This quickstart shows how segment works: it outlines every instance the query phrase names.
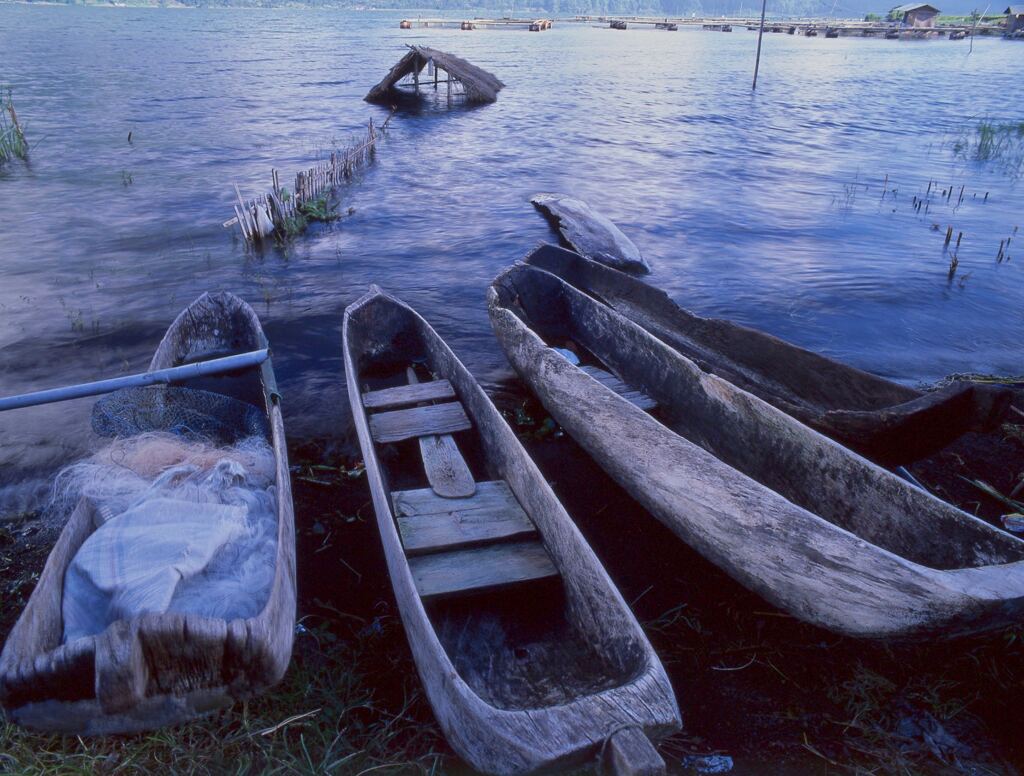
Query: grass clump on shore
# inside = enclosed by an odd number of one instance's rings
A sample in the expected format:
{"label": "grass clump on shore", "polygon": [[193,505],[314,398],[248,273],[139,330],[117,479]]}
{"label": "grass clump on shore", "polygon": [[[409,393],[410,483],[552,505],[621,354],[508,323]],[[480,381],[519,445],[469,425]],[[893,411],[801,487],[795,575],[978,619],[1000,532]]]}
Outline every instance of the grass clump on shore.
{"label": "grass clump on shore", "polygon": [[363,628],[355,633],[338,634],[334,623],[301,628],[296,638],[293,661],[283,682],[266,693],[222,712],[182,725],[133,736],[82,737],[32,733],[0,718],[0,772],[45,776],[97,773],[149,774],[154,773],[212,774],[231,773],[344,774],[375,773],[430,774],[442,772],[447,750],[419,690],[413,665],[405,652],[399,624],[388,619],[383,626]]}
{"label": "grass clump on shore", "polygon": [[1024,121],[997,122],[989,119],[983,119],[972,129],[965,130],[952,147],[957,156],[972,161],[999,164],[1007,173],[1017,177],[1024,171]]}
{"label": "grass clump on shore", "polygon": [[18,119],[12,100],[12,92],[9,87],[5,92],[0,88],[0,164],[16,158],[23,161],[27,160],[29,152],[29,145],[25,136],[24,130]]}

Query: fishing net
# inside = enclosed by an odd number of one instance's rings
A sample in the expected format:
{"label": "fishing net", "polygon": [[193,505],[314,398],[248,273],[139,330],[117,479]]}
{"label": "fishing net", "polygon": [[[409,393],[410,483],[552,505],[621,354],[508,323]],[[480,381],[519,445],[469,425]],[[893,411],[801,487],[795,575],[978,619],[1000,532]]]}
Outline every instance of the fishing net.
{"label": "fishing net", "polygon": [[[84,499],[90,504],[95,530],[79,548],[65,575],[62,607],[65,642],[99,633],[114,621],[149,613],[178,612],[227,619],[255,617],[267,602],[274,577],[277,540],[276,462],[264,432],[266,422],[255,407],[220,395],[189,389],[160,388],[124,390],[99,402],[92,416],[97,433],[113,433],[119,436],[88,459],[64,469],[55,481],[50,510],[67,513]],[[221,442],[234,423],[232,444]],[[245,435],[238,428],[258,432]],[[130,407],[133,394],[139,401]]]}
{"label": "fishing net", "polygon": [[253,405],[218,393],[176,386],[147,386],[124,389],[113,393],[97,401],[92,411],[92,426],[95,433],[107,437],[116,436],[120,437],[160,430],[167,431],[185,436],[194,436],[234,441],[242,437],[257,435],[270,436],[265,414]]}

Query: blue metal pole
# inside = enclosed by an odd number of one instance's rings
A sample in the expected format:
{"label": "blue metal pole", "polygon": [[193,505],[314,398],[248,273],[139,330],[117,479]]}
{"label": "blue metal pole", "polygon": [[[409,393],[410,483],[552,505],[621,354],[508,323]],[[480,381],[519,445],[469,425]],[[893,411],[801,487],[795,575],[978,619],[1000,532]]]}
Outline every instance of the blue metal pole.
{"label": "blue metal pole", "polygon": [[260,365],[269,358],[269,349],[264,349],[127,376],[34,392],[0,399],[0,412],[8,410],[109,393],[124,388],[175,383],[206,375],[215,375]]}

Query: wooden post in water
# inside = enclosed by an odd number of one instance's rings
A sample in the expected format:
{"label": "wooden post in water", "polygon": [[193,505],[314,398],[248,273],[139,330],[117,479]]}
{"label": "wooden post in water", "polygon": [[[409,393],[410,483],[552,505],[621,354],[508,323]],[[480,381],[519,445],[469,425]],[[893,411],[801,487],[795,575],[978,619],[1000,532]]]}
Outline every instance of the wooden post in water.
{"label": "wooden post in water", "polygon": [[766,10],[766,0],[762,0],[762,7],[758,39],[754,73],[752,86],[752,90],[756,90],[757,79],[758,75],[760,57]]}

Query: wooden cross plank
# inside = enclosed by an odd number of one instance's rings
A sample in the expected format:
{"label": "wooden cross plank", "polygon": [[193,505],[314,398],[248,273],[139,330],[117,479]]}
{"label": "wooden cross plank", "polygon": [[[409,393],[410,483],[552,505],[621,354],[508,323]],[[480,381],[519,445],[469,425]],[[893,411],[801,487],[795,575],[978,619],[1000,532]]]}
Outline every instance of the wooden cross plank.
{"label": "wooden cross plank", "polygon": [[386,409],[415,404],[422,402],[455,398],[456,394],[450,382],[446,379],[441,379],[421,383],[411,384],[371,391],[363,394],[362,398],[364,406],[368,409]]}
{"label": "wooden cross plank", "polygon": [[646,411],[657,407],[657,402],[646,394],[633,388],[612,373],[592,365],[584,365],[579,368],[605,386],[640,408]]}
{"label": "wooden cross plank", "polygon": [[476,506],[477,497],[448,502],[448,512],[398,517],[397,522],[405,551],[409,556],[442,550],[450,550],[482,543],[522,539],[536,534],[536,526],[509,492],[509,501],[503,504],[480,508]]}
{"label": "wooden cross plank", "polygon": [[456,510],[463,515],[514,511],[522,509],[504,480],[478,482],[476,492],[471,498],[456,501],[438,496],[431,488],[391,492],[392,504],[395,516],[431,515],[446,514]]}
{"label": "wooden cross plank", "polygon": [[472,426],[460,402],[447,402],[440,404],[395,410],[369,415],[368,419],[371,433],[377,443],[396,442],[428,435],[448,434],[470,429]]}
{"label": "wooden cross plank", "polygon": [[410,557],[409,565],[418,591],[423,598],[458,595],[493,589],[524,582],[556,577],[558,572],[540,541],[493,544],[482,547]]}

